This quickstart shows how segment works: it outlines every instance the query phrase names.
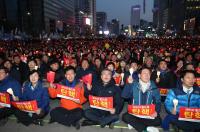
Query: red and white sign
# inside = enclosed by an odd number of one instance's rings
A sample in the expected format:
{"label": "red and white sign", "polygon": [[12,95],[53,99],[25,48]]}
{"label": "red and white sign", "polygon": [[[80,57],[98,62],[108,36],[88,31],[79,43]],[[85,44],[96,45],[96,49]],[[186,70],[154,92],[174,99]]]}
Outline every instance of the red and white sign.
{"label": "red and white sign", "polygon": [[27,101],[19,102],[11,102],[12,105],[16,108],[22,111],[33,113],[34,113],[38,110],[37,101],[35,100],[31,101]]}
{"label": "red and white sign", "polygon": [[153,104],[149,104],[151,105],[128,105],[128,113],[135,116],[140,118],[151,119],[155,119],[155,118],[151,116],[155,113],[155,105]]}
{"label": "red and white sign", "polygon": [[160,92],[160,95],[163,96],[167,96],[169,89],[163,88],[159,88]]}
{"label": "red and white sign", "polygon": [[6,107],[10,108],[11,107],[10,98],[9,94],[7,93],[0,93],[0,107]]}
{"label": "red and white sign", "polygon": [[75,90],[75,88],[71,88],[58,84],[57,85],[57,97],[58,97],[74,101],[75,102],[80,103],[80,88],[76,88]]}
{"label": "red and white sign", "polygon": [[103,110],[108,111],[112,110],[113,108],[113,97],[100,97],[89,95],[89,99],[90,107]]}
{"label": "red and white sign", "polygon": [[179,120],[187,121],[194,122],[200,122],[200,108],[193,108],[181,107],[180,110],[179,116]]}

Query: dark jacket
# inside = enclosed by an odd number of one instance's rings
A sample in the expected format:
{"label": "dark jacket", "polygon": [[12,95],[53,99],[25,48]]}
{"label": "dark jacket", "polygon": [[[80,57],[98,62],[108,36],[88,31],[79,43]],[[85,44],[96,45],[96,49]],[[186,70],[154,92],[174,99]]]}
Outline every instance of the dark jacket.
{"label": "dark jacket", "polygon": [[[12,88],[13,91],[15,96],[19,97],[20,99],[21,95],[21,86],[19,82],[14,79],[10,76],[7,76],[4,80],[0,81],[0,92],[4,93],[8,91],[7,90],[8,88]],[[12,97],[10,95],[10,97],[12,101]]]}
{"label": "dark jacket", "polygon": [[151,76],[151,80],[153,80],[156,84],[158,88],[165,88],[169,89],[177,87],[176,86],[177,79],[175,74],[171,71],[169,71],[161,72],[160,77],[160,82],[158,83],[156,83],[157,73],[157,71],[154,71]]}
{"label": "dark jacket", "polygon": [[48,89],[44,87],[41,81],[38,81],[38,82],[35,88],[33,89],[35,90],[32,90],[32,86],[31,82],[27,81],[26,83],[25,81],[22,92],[22,96],[21,100],[26,101],[36,100],[38,105],[38,108],[41,108],[44,112],[48,113],[50,108],[49,105],[49,100]]}
{"label": "dark jacket", "polygon": [[[114,81],[110,81],[110,83],[104,86],[102,82],[97,82],[93,84],[91,92],[90,90],[89,92],[86,88],[85,95],[87,98],[90,95],[101,97],[113,97],[113,106],[116,110],[116,114],[119,114],[123,105],[123,101],[121,97],[121,89],[117,86],[116,86]],[[102,113],[102,114],[106,114],[108,112],[106,111],[100,110],[98,111]]]}

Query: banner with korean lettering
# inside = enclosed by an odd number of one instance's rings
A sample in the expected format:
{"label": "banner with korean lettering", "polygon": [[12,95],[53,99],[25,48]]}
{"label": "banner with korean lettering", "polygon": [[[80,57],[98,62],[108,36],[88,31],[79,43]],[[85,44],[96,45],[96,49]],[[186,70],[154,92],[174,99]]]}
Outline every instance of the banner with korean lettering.
{"label": "banner with korean lettering", "polygon": [[194,108],[180,107],[179,120],[187,121],[194,122],[200,122],[200,108]]}
{"label": "banner with korean lettering", "polygon": [[0,109],[2,107],[6,107],[10,108],[11,107],[10,98],[9,94],[7,93],[0,93]]}
{"label": "banner with korean lettering", "polygon": [[150,115],[153,115],[155,112],[155,105],[153,104],[149,104],[151,105],[128,105],[128,113],[132,115],[136,116],[140,118],[151,119],[156,119]]}
{"label": "banner with korean lettering", "polygon": [[77,103],[80,103],[80,89],[78,88],[70,88],[59,84],[55,85],[57,86],[57,97],[68,99],[73,101]]}
{"label": "banner with korean lettering", "polygon": [[33,113],[35,113],[37,110],[38,109],[37,102],[36,100],[32,100],[34,101],[30,101],[16,102],[11,102],[12,105],[16,108],[22,111]]}
{"label": "banner with korean lettering", "polygon": [[167,96],[169,89],[163,88],[159,88],[160,92],[160,95],[163,96]]}
{"label": "banner with korean lettering", "polygon": [[89,95],[89,99],[90,107],[103,110],[108,111],[112,110],[113,108],[113,97],[100,97]]}

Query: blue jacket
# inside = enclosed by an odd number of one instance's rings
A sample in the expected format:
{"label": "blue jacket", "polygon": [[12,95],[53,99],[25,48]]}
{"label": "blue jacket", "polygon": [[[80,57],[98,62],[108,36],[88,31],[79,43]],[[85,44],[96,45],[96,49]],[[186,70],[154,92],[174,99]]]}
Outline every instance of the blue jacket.
{"label": "blue jacket", "polygon": [[[150,88],[151,89],[149,89],[144,93],[141,91],[139,82],[135,81],[133,83],[125,85],[125,87],[122,93],[122,97],[126,99],[131,99],[132,103],[135,105],[142,105],[155,104],[156,106],[156,112],[159,114],[161,107],[161,99],[160,94],[158,89],[153,81],[151,81]],[[134,103],[133,101],[134,99]]]}
{"label": "blue jacket", "polygon": [[[7,76],[4,80],[0,81],[0,92],[4,93],[8,91],[7,90],[8,88],[12,88],[13,91],[15,96],[19,97],[20,99],[21,95],[21,86],[19,82],[14,79],[10,76]],[[12,100],[12,96],[10,96],[11,102]]]}
{"label": "blue jacket", "polygon": [[38,81],[38,82],[34,90],[32,90],[31,86],[32,88],[31,82],[28,81],[24,83],[24,86],[22,92],[22,96],[21,100],[26,101],[36,100],[38,105],[38,108],[41,108],[44,112],[48,113],[50,108],[49,105],[49,100],[48,89],[44,87],[43,86],[41,81]]}
{"label": "blue jacket", "polygon": [[183,90],[183,88],[180,84],[178,88],[172,89],[169,91],[165,101],[165,105],[167,112],[170,112],[171,114],[171,110],[174,108],[173,99],[177,99],[178,100],[177,111],[176,111],[178,115],[181,106],[186,107],[200,108],[200,88],[195,86],[193,88],[193,92],[188,96]]}

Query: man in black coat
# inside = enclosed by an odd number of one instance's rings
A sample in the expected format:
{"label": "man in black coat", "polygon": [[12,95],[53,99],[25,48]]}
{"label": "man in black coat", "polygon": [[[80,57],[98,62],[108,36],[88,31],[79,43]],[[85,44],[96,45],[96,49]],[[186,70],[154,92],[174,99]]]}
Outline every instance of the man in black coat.
{"label": "man in black coat", "polygon": [[123,105],[123,101],[121,97],[121,89],[117,86],[116,86],[114,81],[112,79],[112,73],[110,70],[106,69],[104,69],[101,73],[101,80],[98,82],[93,84],[93,86],[87,84],[87,88],[85,92],[85,96],[88,97],[89,95],[101,97],[112,97],[113,99],[113,109],[112,109],[108,111],[103,110],[94,108],[90,108],[84,111],[85,115],[86,118],[94,123],[101,125],[101,127],[105,127],[108,123],[111,127],[112,125],[112,123],[118,120],[119,120],[119,116],[121,109]]}

